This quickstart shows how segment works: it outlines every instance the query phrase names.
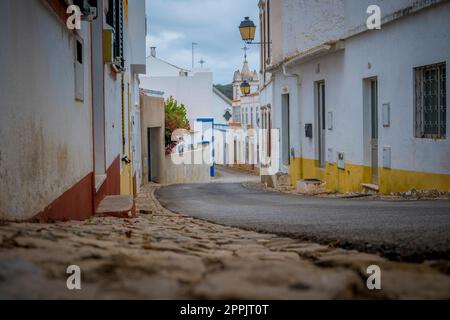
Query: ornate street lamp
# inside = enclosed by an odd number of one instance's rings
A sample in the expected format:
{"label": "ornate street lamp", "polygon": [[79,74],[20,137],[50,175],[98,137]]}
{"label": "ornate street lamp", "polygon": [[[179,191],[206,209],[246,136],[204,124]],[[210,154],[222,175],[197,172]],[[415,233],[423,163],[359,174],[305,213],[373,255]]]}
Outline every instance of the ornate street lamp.
{"label": "ornate street lamp", "polygon": [[249,44],[253,42],[255,36],[256,28],[255,24],[253,22],[249,17],[245,17],[243,21],[241,23],[239,27],[240,32],[241,34],[242,40]]}
{"label": "ornate street lamp", "polygon": [[242,95],[244,95],[245,96],[250,94],[250,90],[251,90],[250,84],[246,81],[245,81],[241,83],[240,88]]}
{"label": "ornate street lamp", "polygon": [[254,23],[249,17],[245,17],[243,21],[241,23],[239,27],[240,32],[242,40],[247,44],[259,45],[264,44],[271,44],[271,40],[270,42],[253,42],[255,35],[256,31],[256,27]]}

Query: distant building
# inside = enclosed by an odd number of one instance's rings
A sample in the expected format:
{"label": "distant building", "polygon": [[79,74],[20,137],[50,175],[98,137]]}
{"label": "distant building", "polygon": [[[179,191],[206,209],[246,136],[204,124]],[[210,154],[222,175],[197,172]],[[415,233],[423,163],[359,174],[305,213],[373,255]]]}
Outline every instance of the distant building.
{"label": "distant building", "polygon": [[[251,72],[249,68],[247,60],[245,60],[243,64],[242,70],[236,70],[234,74],[232,83],[233,87],[232,117],[232,121],[230,125],[234,128],[240,128],[244,130],[257,129],[261,128],[261,113],[259,99],[259,79],[256,71]],[[257,134],[252,135],[244,141],[240,142],[236,141],[237,144],[242,143],[245,145],[241,146],[235,146],[236,154],[236,163],[239,162],[242,167],[246,169],[258,171],[259,165],[259,143],[257,139]],[[250,93],[247,95],[243,95],[240,88],[241,84],[245,81],[250,85]]]}
{"label": "distant building", "polygon": [[161,59],[156,56],[156,48],[152,47],[150,56],[147,57],[147,75],[140,75],[141,85],[143,89],[163,91],[165,100],[171,96],[180,103],[185,105],[191,123],[195,123],[197,119],[204,119],[209,118],[214,119],[215,123],[223,124],[227,122],[224,116],[225,112],[231,109],[230,101],[218,91],[213,88],[213,74],[207,69],[186,70],[169,63]]}
{"label": "distant building", "polygon": [[[156,52],[156,48],[152,46],[150,56],[147,57],[147,75],[140,75],[141,87],[145,90],[154,90],[163,92],[163,98],[167,99],[172,96],[179,104],[183,104],[186,108],[188,117],[191,127],[194,132],[192,145],[188,143],[179,144],[179,148],[183,149],[192,148],[197,148],[206,144],[212,146],[207,149],[211,154],[211,163],[213,160],[215,152],[213,146],[213,129],[215,125],[223,127],[228,125],[229,119],[226,114],[231,112],[231,101],[223,94],[213,86],[213,73],[205,69],[187,70],[176,66],[157,57]],[[214,176],[214,166],[211,164],[210,176]],[[165,167],[170,167],[167,163]]]}

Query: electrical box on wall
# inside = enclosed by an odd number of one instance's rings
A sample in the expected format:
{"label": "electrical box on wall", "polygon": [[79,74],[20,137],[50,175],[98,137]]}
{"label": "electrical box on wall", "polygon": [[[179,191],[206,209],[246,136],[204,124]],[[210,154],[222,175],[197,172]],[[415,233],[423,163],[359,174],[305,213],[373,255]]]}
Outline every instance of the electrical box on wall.
{"label": "electrical box on wall", "polygon": [[113,49],[114,37],[113,30],[111,29],[104,29],[103,32],[103,59],[105,64],[112,63],[113,63],[114,59]]}
{"label": "electrical box on wall", "polygon": [[383,168],[390,169],[391,167],[391,147],[389,146],[384,146],[383,149]]}
{"label": "electrical box on wall", "polygon": [[390,103],[386,103],[382,105],[382,117],[383,127],[390,127]]}
{"label": "electrical box on wall", "polygon": [[333,112],[331,111],[330,110],[327,114],[327,118],[328,130],[333,130]]}
{"label": "electrical box on wall", "polygon": [[312,124],[305,124],[305,137],[310,138],[314,137],[313,136],[313,129]]}
{"label": "electrical box on wall", "polygon": [[327,156],[329,164],[334,164],[335,162],[334,156],[333,147],[328,147],[328,158]]}
{"label": "electrical box on wall", "polygon": [[337,155],[338,157],[337,167],[340,169],[345,169],[345,160],[344,153],[340,152],[339,151]]}

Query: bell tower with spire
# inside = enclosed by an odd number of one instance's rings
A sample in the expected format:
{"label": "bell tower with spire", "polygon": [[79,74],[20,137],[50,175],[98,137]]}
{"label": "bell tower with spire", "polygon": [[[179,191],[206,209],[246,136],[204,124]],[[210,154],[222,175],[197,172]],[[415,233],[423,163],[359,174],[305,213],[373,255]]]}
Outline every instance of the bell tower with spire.
{"label": "bell tower with spire", "polygon": [[239,100],[241,96],[240,86],[243,81],[247,81],[251,87],[250,94],[255,94],[258,90],[259,78],[255,69],[252,73],[250,70],[247,59],[247,53],[248,49],[245,45],[245,47],[241,49],[245,51],[243,65],[241,70],[236,70],[234,74],[233,81],[233,100]]}
{"label": "bell tower with spire", "polygon": [[[232,104],[233,112],[232,119],[233,117],[232,126],[241,128],[245,130],[262,128],[261,117],[261,113],[259,99],[259,80],[258,73],[256,71],[251,71],[249,65],[247,58],[247,53],[248,49],[245,45],[244,49],[244,61],[241,69],[235,71],[232,84],[233,86],[233,99]],[[240,155],[240,160],[242,164],[241,168],[255,171],[260,165],[259,161],[260,161],[256,150],[259,150],[259,141],[252,138],[245,141],[245,153]],[[244,82],[245,84],[244,88],[248,88],[247,83],[250,87],[250,92],[244,96],[241,91],[241,86]]]}

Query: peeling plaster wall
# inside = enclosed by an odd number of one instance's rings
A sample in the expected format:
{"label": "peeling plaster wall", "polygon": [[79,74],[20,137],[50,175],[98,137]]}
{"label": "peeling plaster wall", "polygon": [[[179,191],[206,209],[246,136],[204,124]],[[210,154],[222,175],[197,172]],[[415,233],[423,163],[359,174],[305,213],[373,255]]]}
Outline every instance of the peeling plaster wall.
{"label": "peeling plaster wall", "polygon": [[89,55],[90,41],[88,25],[84,21],[79,32],[84,41],[84,102],[75,101],[74,84],[75,39],[44,1],[33,0],[29,1],[3,0],[0,12],[0,65],[3,75],[0,80],[0,219],[22,220],[33,217],[71,187],[93,171],[92,163],[92,129]]}
{"label": "peeling plaster wall", "polygon": [[270,0],[270,15],[268,18],[270,21],[270,38],[272,42],[271,46],[272,54],[272,58],[273,62],[277,61],[282,60],[283,56],[283,44],[284,40],[283,27],[284,23],[283,22],[284,17],[283,16],[283,1],[279,0]]}
{"label": "peeling plaster wall", "polygon": [[361,26],[365,26],[369,15],[367,12],[367,8],[371,5],[376,5],[380,7],[382,20],[390,16],[396,16],[400,17],[411,11],[411,10],[441,2],[448,1],[446,0],[371,0],[344,0],[345,4],[345,27],[348,32]]}
{"label": "peeling plaster wall", "polygon": [[306,0],[284,0],[283,3],[283,51],[284,57],[291,55],[295,53],[315,46],[329,40],[333,40],[341,37],[344,33],[345,28],[344,7],[344,0],[322,0],[318,1]]}

